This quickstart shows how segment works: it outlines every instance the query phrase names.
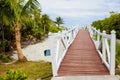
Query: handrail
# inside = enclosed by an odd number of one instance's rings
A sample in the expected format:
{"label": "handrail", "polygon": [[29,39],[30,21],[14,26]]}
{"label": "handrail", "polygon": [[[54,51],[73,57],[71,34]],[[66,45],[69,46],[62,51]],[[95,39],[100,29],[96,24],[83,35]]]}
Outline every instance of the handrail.
{"label": "handrail", "polygon": [[[100,30],[96,30],[96,29],[92,27],[88,27],[88,29],[92,38],[94,42],[99,55],[100,55],[100,56],[102,60],[102,61],[108,69],[111,75],[115,75],[115,47],[116,43],[115,45],[116,41],[116,38],[115,31],[111,31],[111,34],[108,35],[108,33],[107,35],[105,31],[104,30],[101,34]],[[94,39],[94,37],[97,37],[97,39]]]}
{"label": "handrail", "polygon": [[74,27],[66,31],[62,32],[62,33],[55,36],[50,36],[50,47],[52,59],[52,66],[53,76],[57,76],[57,72],[64,57],[66,53],[68,48],[74,39],[76,35],[78,32],[78,27]]}

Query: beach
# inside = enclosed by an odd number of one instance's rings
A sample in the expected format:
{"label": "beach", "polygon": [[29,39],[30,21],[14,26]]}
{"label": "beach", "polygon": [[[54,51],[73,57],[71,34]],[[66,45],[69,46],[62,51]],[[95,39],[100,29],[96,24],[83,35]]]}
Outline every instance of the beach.
{"label": "beach", "polygon": [[[51,56],[44,56],[44,51],[50,49],[50,45],[49,47],[50,43],[49,37],[47,38],[43,41],[36,44],[30,45],[29,45],[25,48],[22,49],[23,54],[27,59],[29,61],[42,61],[40,60],[51,62]],[[15,50],[13,56],[10,56],[13,58],[17,60],[18,60],[17,50],[16,52]],[[50,34],[49,35],[49,36],[56,35],[58,34],[56,33],[52,34],[54,33]]]}

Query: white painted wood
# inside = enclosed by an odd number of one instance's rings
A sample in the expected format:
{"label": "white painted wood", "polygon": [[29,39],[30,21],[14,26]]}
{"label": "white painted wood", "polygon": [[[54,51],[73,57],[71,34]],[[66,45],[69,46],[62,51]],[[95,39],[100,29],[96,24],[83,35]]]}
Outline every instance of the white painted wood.
{"label": "white painted wood", "polygon": [[66,44],[67,46],[66,40],[66,36],[65,39],[63,38],[65,37],[61,38],[61,41],[65,49],[67,48]]}
{"label": "white painted wood", "polygon": [[[50,47],[52,59],[52,64],[53,76],[57,76],[57,72],[64,57],[66,53],[68,48],[74,39],[76,35],[78,32],[78,31],[77,27],[75,27],[66,31],[62,32],[62,34],[59,34],[55,36],[50,36],[50,40],[51,44],[50,42],[51,48]],[[61,54],[60,52],[61,52],[60,48],[62,47],[59,46],[64,46],[62,48],[64,48],[64,50]],[[58,39],[56,43],[57,43],[56,45],[54,41],[56,40],[56,37]]]}
{"label": "white painted wood", "polygon": [[56,55],[56,62],[57,64],[59,52],[60,40],[59,38],[57,41]]}
{"label": "white painted wood", "polygon": [[[116,40],[115,35],[115,31],[113,31],[112,30],[111,35],[107,35],[104,30],[103,33],[100,33],[99,29],[98,32],[95,28],[89,27],[88,29],[90,32],[91,38],[95,33],[97,36],[97,41],[95,42],[96,48],[98,52],[98,53],[100,56],[103,62],[106,66],[110,72],[111,75],[114,75],[115,73],[115,42]],[[70,29],[64,32],[63,33],[53,37],[52,35],[50,39],[51,43],[50,45],[52,45],[51,48],[52,64],[53,76],[57,76],[57,72],[64,57],[66,53],[68,48],[75,38],[75,36],[76,36],[78,32],[78,28],[74,28]],[[62,54],[63,55],[59,57],[59,55],[60,53],[59,54],[60,49],[59,51],[60,46],[60,42],[61,42],[65,49]],[[55,51],[54,48],[55,46],[54,42],[55,38],[60,38],[60,39],[57,43],[57,47]],[[101,40],[102,42],[102,52],[100,52],[99,48]],[[109,48],[108,40],[106,39],[110,39],[111,42],[109,43],[111,44]],[[106,57],[108,57],[108,61],[107,61]],[[102,39],[100,37],[101,35]],[[69,39],[66,38],[69,37]]]}
{"label": "white painted wood", "polygon": [[[106,34],[106,33],[104,30],[103,33],[100,33],[99,29],[98,32],[95,28],[91,27],[87,28],[89,29],[90,34],[93,33],[93,35],[91,37],[96,34],[97,34],[97,41],[93,40],[99,55],[100,55],[101,58],[103,62],[108,69],[111,75],[115,75],[115,49],[116,43],[115,45],[116,41],[116,38],[115,31],[112,31],[110,35]],[[102,53],[99,49],[99,46],[101,46],[97,43],[101,42],[102,40]],[[110,45],[109,47],[108,40],[106,39],[110,39]],[[101,35],[102,39],[100,41],[100,37]],[[107,56],[108,60],[106,58]]]}
{"label": "white painted wood", "polygon": [[[97,40],[99,43],[100,39],[100,35],[97,35]],[[100,30],[98,30],[98,33],[100,33]],[[96,31],[96,33],[97,33],[97,32]]]}
{"label": "white painted wood", "polygon": [[52,60],[52,68],[53,76],[57,76],[57,70],[56,61],[54,48],[54,44],[52,43],[54,43],[54,39],[55,37],[54,36],[50,36],[49,40],[50,38],[50,47]]}
{"label": "white painted wood", "polygon": [[111,39],[111,35],[106,34],[102,36],[104,36],[104,38],[106,38]]}
{"label": "white painted wood", "polygon": [[108,59],[109,64],[110,62],[110,54],[109,45],[106,37],[105,41],[105,45],[107,53],[108,57],[107,55]]}
{"label": "white painted wood", "polygon": [[111,54],[110,65],[111,63],[110,68],[110,73],[111,75],[115,75],[115,50],[116,42],[116,38],[115,31],[111,31]]}
{"label": "white painted wood", "polygon": [[97,50],[98,53],[101,59],[102,59],[102,52],[101,54],[100,50]]}
{"label": "white painted wood", "polygon": [[[104,62],[106,59],[106,52],[105,43],[105,39],[102,35],[102,58]],[[105,33],[107,32],[103,31],[103,35],[107,34]]]}
{"label": "white painted wood", "polygon": [[108,70],[110,70],[110,66],[106,60],[104,59],[103,58],[103,63],[104,63]]}
{"label": "white painted wood", "polygon": [[85,75],[81,76],[62,76],[58,77],[54,77],[50,80],[120,80],[120,76],[116,75],[115,76],[111,75],[94,75],[90,76],[92,75],[84,76]]}

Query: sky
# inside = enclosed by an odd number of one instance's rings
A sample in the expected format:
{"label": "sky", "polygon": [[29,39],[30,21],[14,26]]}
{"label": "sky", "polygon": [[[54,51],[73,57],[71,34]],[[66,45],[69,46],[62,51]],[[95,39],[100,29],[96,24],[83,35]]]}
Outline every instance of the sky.
{"label": "sky", "polygon": [[78,24],[83,25],[88,25],[92,23],[92,22],[96,20],[100,20],[110,16],[109,12],[111,11],[120,12],[120,0],[37,0],[40,2],[42,10],[42,14],[48,14],[51,19],[54,20],[55,20],[57,16],[58,18],[59,16],[63,19],[64,23],[63,26],[69,26]]}

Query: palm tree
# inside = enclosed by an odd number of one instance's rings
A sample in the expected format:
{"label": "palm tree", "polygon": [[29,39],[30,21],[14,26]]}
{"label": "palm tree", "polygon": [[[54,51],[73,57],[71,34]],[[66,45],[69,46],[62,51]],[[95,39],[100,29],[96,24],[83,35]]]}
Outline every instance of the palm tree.
{"label": "palm tree", "polygon": [[[7,1],[4,0],[0,0],[0,20],[1,18],[0,23],[1,27],[0,25],[2,32],[2,39],[4,43],[5,37],[4,38],[5,32],[4,34],[5,25],[13,26],[11,24],[13,23],[12,19],[13,21],[13,17],[11,16],[12,12],[10,9],[10,4],[7,4]],[[5,46],[3,44],[3,48],[5,54]],[[9,13],[8,14],[8,12],[9,12]]]}
{"label": "palm tree", "polygon": [[34,19],[36,22],[40,20],[41,10],[40,9],[36,9],[33,14],[34,14]]}
{"label": "palm tree", "polygon": [[46,27],[49,28],[51,21],[51,20],[47,14],[43,14],[45,15],[42,15],[41,19],[41,23],[43,27],[44,31],[45,34],[46,32]]}
{"label": "palm tree", "polygon": [[[20,29],[20,25],[19,27],[20,22],[20,18],[22,17],[26,17],[32,14],[37,7],[38,9],[39,3],[37,0],[28,0],[26,4],[25,5],[21,5],[23,2],[24,1],[20,2],[17,3],[16,1],[16,5],[17,9],[15,7],[14,9],[16,14],[14,26],[15,28],[15,32],[16,44],[18,55],[20,61],[26,61],[26,59],[22,53],[20,39],[21,41]],[[18,0],[20,1],[22,0]],[[20,9],[22,10],[19,10]]]}
{"label": "palm tree", "polygon": [[58,26],[59,28],[60,24],[63,24],[63,19],[61,17],[57,17],[55,22]]}
{"label": "palm tree", "polygon": [[[12,24],[15,30],[15,36],[16,42],[16,46],[18,54],[19,61],[26,61],[27,60],[23,54],[21,48],[21,39],[20,28],[21,18],[27,17],[33,14],[34,11],[37,7],[38,9],[39,3],[37,0],[28,0],[26,3],[26,0],[1,0],[1,1],[6,3],[4,4],[8,4],[9,8],[7,8],[3,6],[5,9],[3,12],[3,13],[7,13],[10,14],[9,16],[5,14],[3,15],[7,17],[7,18],[12,17],[13,19],[9,21],[12,21]],[[11,14],[7,12],[6,11],[8,9],[10,13],[11,11]]]}

